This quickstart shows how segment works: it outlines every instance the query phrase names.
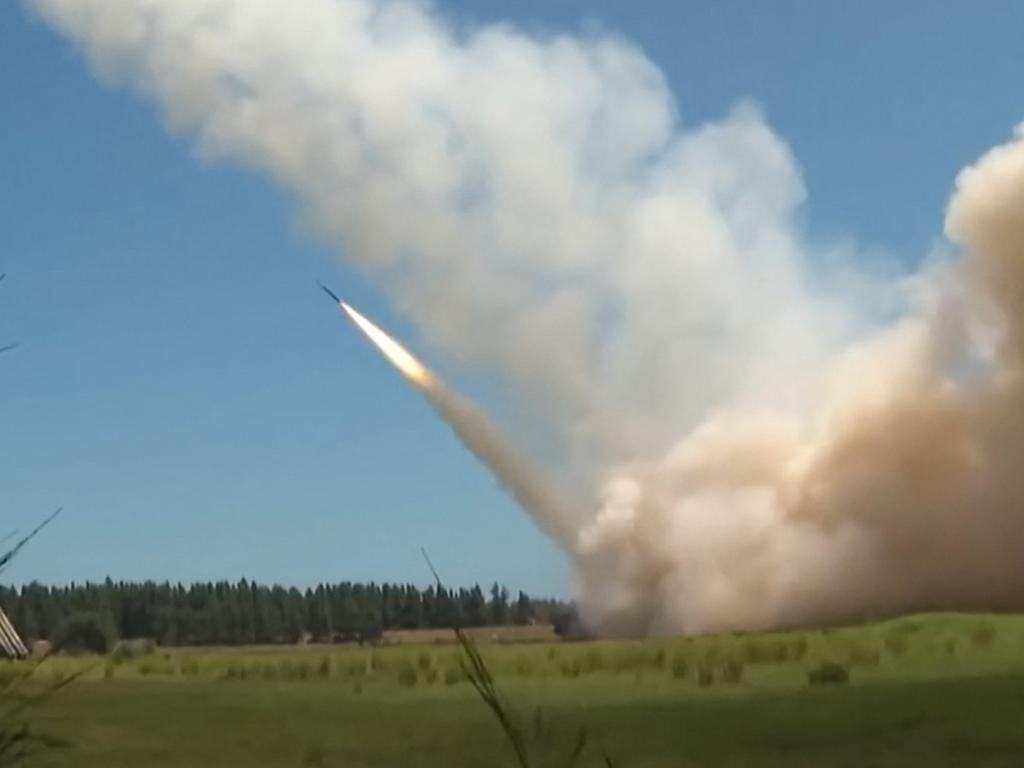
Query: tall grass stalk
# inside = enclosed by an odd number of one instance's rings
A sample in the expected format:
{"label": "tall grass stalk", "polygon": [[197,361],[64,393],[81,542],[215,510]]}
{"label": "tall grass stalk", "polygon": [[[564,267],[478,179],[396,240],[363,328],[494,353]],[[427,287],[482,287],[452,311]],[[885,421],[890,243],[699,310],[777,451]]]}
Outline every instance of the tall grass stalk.
{"label": "tall grass stalk", "polygon": [[[450,626],[461,649],[460,665],[463,673],[499,724],[511,748],[519,768],[532,768],[525,736],[518,717],[513,713],[500,694],[494,679],[476,644],[463,628],[454,615]],[[565,764],[566,768],[576,766],[586,750],[588,736],[585,728],[580,728],[575,742]],[[443,592],[445,587],[426,551],[420,550],[435,580],[439,592]],[[606,768],[614,768],[614,764],[608,755],[604,753],[603,758]]]}

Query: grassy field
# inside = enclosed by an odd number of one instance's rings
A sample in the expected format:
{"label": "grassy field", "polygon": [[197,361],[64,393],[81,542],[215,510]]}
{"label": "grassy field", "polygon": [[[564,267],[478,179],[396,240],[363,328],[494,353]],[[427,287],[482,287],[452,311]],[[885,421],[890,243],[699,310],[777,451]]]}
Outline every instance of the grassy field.
{"label": "grassy field", "polygon": [[[1024,617],[933,615],[846,629],[766,635],[736,635],[672,641],[496,644],[481,648],[526,736],[535,765],[566,765],[581,728],[586,728],[587,750],[579,765],[603,765],[603,751],[619,766],[1019,766],[1024,760]],[[185,649],[122,660],[53,658],[40,672],[44,680],[85,668],[83,677],[35,711],[36,727],[72,745],[35,758],[37,766],[454,766],[513,766],[499,729],[460,672],[457,647],[408,645],[376,648]]]}

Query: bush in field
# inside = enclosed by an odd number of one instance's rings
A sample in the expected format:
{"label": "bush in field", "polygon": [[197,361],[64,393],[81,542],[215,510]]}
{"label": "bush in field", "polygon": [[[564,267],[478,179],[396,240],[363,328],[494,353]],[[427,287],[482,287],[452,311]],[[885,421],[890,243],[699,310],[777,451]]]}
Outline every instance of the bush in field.
{"label": "bush in field", "polygon": [[881,660],[881,653],[879,649],[864,645],[859,644],[853,646],[849,651],[847,655],[848,664],[853,667],[865,667],[874,668],[878,666]]}
{"label": "bush in field", "polygon": [[707,647],[704,652],[704,661],[706,665],[713,666],[723,657],[723,649],[717,642]]}
{"label": "bush in field", "polygon": [[407,687],[414,687],[417,683],[418,677],[416,668],[410,665],[406,665],[401,667],[398,672],[398,681],[400,685]]}
{"label": "bush in field", "polygon": [[582,674],[582,666],[580,661],[577,657],[572,659],[563,659],[560,665],[560,672],[563,677],[576,678]]}
{"label": "bush in field", "polygon": [[771,663],[778,660],[778,654],[775,645],[764,641],[748,640],[743,647],[743,653],[746,663],[754,665]]}
{"label": "bush in field", "polygon": [[584,662],[584,668],[587,673],[597,672],[606,668],[606,660],[603,654],[598,649],[591,649],[586,654]]}
{"label": "bush in field", "polygon": [[840,664],[833,662],[824,662],[818,667],[808,672],[808,683],[813,686],[834,685],[841,685],[846,684],[849,680],[849,673],[846,667]]}
{"label": "bush in field", "polygon": [[417,659],[417,666],[419,670],[424,672],[432,666],[432,660],[431,655],[425,652],[421,652]]}
{"label": "bush in field", "polygon": [[688,664],[685,656],[681,653],[677,653],[673,655],[671,663],[671,672],[672,676],[678,679],[682,679],[686,677],[688,673]]}
{"label": "bush in field", "polygon": [[437,682],[439,673],[436,667],[429,667],[424,673],[424,681],[429,685],[433,685]]}
{"label": "bush in field", "polygon": [[712,668],[708,666],[701,666],[698,670],[697,682],[700,687],[710,687],[714,682],[714,672]]}
{"label": "bush in field", "polygon": [[899,657],[905,653],[908,647],[909,643],[908,639],[904,633],[900,632],[889,632],[884,639],[884,643],[886,650],[894,656]]}
{"label": "bush in field", "polygon": [[93,653],[102,655],[108,653],[113,647],[116,641],[116,631],[108,617],[104,617],[94,613],[79,613],[71,616],[65,623],[58,635],[58,646],[63,650],[70,653]]}
{"label": "bush in field", "polygon": [[652,659],[652,665],[657,668],[664,668],[666,661],[666,654],[664,649],[658,649],[654,655]]}
{"label": "bush in field", "polygon": [[369,659],[365,658],[358,658],[356,659],[351,659],[343,666],[343,674],[348,677],[360,677],[365,675],[373,669],[369,667]]}
{"label": "bush in field", "polygon": [[977,648],[985,648],[989,647],[993,644],[996,634],[995,629],[991,626],[986,624],[977,627],[972,631],[970,637],[972,645]]}
{"label": "bush in field", "polygon": [[806,636],[801,635],[792,642],[790,656],[797,661],[802,661],[806,655],[808,644]]}
{"label": "bush in field", "polygon": [[774,644],[774,661],[777,663],[783,663],[789,660],[790,652],[790,647],[787,642],[780,640]]}
{"label": "bush in field", "polygon": [[139,638],[137,639],[122,639],[115,644],[111,653],[111,658],[116,662],[126,661],[134,658],[151,655],[155,653],[157,649],[157,643],[151,638]]}
{"label": "bush in field", "polygon": [[319,662],[317,670],[320,677],[327,678],[331,676],[333,670],[332,659],[328,656],[323,656]]}
{"label": "bush in field", "polygon": [[453,666],[446,666],[444,672],[444,682],[446,686],[451,686],[456,684],[465,679],[465,675],[460,668]]}
{"label": "bush in field", "polygon": [[730,660],[721,666],[721,676],[723,681],[727,683],[738,683],[742,681],[744,667],[743,663],[737,660]]}

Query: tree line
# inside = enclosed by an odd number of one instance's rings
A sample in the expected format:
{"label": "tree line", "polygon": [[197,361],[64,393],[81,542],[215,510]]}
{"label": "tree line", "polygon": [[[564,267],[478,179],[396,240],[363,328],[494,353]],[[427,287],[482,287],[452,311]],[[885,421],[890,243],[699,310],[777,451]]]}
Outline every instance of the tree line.
{"label": "tree line", "polygon": [[544,623],[557,623],[568,607],[556,600],[533,598],[521,591],[513,598],[506,588],[494,583],[487,594],[479,587],[451,589],[400,584],[353,583],[323,584],[303,590],[248,581],[184,584],[145,582],[115,582],[109,581],[56,587],[33,583],[20,588],[0,586],[0,604],[26,641],[57,639],[70,618],[86,614],[94,616],[120,638],[152,638],[162,645],[231,645],[366,641],[376,640],[384,630]]}

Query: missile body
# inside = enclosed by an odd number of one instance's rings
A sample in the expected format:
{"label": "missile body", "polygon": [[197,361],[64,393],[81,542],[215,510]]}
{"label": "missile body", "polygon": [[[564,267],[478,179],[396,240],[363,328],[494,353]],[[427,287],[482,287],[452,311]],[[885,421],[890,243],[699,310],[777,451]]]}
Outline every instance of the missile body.
{"label": "missile body", "polygon": [[332,291],[321,282],[317,281],[317,285],[337,304],[342,304],[340,298]]}

